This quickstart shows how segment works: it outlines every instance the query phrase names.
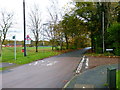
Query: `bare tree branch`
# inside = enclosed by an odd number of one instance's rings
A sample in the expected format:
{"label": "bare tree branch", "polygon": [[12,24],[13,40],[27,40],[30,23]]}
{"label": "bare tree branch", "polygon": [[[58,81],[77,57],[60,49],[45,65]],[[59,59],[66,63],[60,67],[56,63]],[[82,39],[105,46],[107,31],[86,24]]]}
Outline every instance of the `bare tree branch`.
{"label": "bare tree branch", "polygon": [[1,18],[0,23],[0,27],[2,30],[2,35],[3,37],[2,44],[4,44],[4,40],[5,41],[8,30],[12,27],[13,23],[13,14],[11,13],[5,12],[7,11],[3,11],[1,12],[1,16],[0,20]]}
{"label": "bare tree branch", "polygon": [[38,45],[40,37],[41,27],[42,29],[41,18],[41,13],[38,6],[35,5],[34,7],[29,14],[29,23],[28,27],[32,32],[34,36],[36,44],[36,52],[38,52]]}

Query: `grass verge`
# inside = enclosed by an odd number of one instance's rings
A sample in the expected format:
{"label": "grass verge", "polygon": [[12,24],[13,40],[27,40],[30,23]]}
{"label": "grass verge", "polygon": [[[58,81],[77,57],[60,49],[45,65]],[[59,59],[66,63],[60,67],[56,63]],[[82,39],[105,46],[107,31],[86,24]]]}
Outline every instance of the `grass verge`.
{"label": "grass verge", "polygon": [[117,85],[116,83],[118,90],[120,90],[120,70],[119,70],[115,73],[117,73],[116,76],[117,74],[116,79],[116,81]]}
{"label": "grass verge", "polygon": [[67,50],[59,51],[61,50],[57,51],[53,51],[52,52],[51,47],[38,47],[38,51],[40,52],[35,52],[35,47],[27,47],[27,56],[25,57],[23,56],[23,52],[21,52],[23,48],[24,47],[17,47],[16,51],[17,49],[16,60],[14,58],[14,47],[3,47],[2,50],[2,60],[0,60],[0,62],[4,62],[13,63],[20,65],[30,63],[34,61],[42,59],[53,56],[57,55],[71,51],[73,50]]}
{"label": "grass verge", "polygon": [[0,67],[0,71],[6,70],[6,68],[4,67]]}
{"label": "grass verge", "polygon": [[26,64],[37,60],[52,56],[58,55],[62,53],[62,52],[53,51],[52,52],[51,47],[41,47],[37,48],[39,49],[39,52],[35,52],[35,47],[27,47],[27,56],[25,57],[23,56],[23,52],[20,51],[24,48],[20,47],[17,47],[17,53],[16,58],[17,58],[15,61],[14,56],[14,47],[4,47],[2,51],[3,51],[2,54],[2,60],[0,62],[4,62],[15,63],[21,65],[22,64]]}

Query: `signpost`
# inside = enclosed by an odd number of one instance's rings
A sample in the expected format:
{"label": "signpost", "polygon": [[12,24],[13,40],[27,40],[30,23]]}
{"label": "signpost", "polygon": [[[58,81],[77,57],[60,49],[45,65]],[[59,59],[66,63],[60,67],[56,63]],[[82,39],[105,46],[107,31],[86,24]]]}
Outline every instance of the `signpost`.
{"label": "signpost", "polygon": [[31,39],[28,34],[25,40],[25,44],[31,44]]}
{"label": "signpost", "polygon": [[16,36],[17,35],[13,36],[14,42],[14,55],[16,61]]}

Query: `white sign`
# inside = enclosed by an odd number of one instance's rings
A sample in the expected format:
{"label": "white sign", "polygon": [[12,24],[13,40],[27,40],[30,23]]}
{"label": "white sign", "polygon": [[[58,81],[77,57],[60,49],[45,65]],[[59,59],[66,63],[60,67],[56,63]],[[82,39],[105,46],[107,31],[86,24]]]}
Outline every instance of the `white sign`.
{"label": "white sign", "polygon": [[106,51],[113,51],[113,49],[106,49]]}
{"label": "white sign", "polygon": [[31,40],[25,40],[25,44],[31,44]]}
{"label": "white sign", "polygon": [[25,41],[25,44],[31,44],[31,39],[28,34]]}

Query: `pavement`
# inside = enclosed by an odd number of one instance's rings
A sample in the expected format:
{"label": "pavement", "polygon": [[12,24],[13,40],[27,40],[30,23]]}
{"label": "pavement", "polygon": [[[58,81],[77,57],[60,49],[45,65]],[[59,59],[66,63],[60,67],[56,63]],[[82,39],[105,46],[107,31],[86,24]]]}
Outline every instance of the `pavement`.
{"label": "pavement", "polygon": [[48,58],[31,63],[20,66],[7,70],[1,72],[0,75],[2,82],[2,88],[61,88],[73,77],[75,72],[74,72],[79,63],[81,59],[80,60],[81,56],[90,48],[84,48],[86,49],[78,50],[71,52],[56,56]]}
{"label": "pavement", "polygon": [[7,67],[17,65],[13,63],[0,63],[0,68],[3,67]]}
{"label": "pavement", "polygon": [[118,69],[118,64],[112,64],[110,65],[105,65],[99,66],[95,68],[87,70],[82,73],[75,76],[63,87],[68,88],[74,88],[75,84],[80,84],[89,85],[93,85],[95,89],[96,88],[102,88],[106,89],[108,87],[105,86],[107,79],[107,68],[110,67]]}

